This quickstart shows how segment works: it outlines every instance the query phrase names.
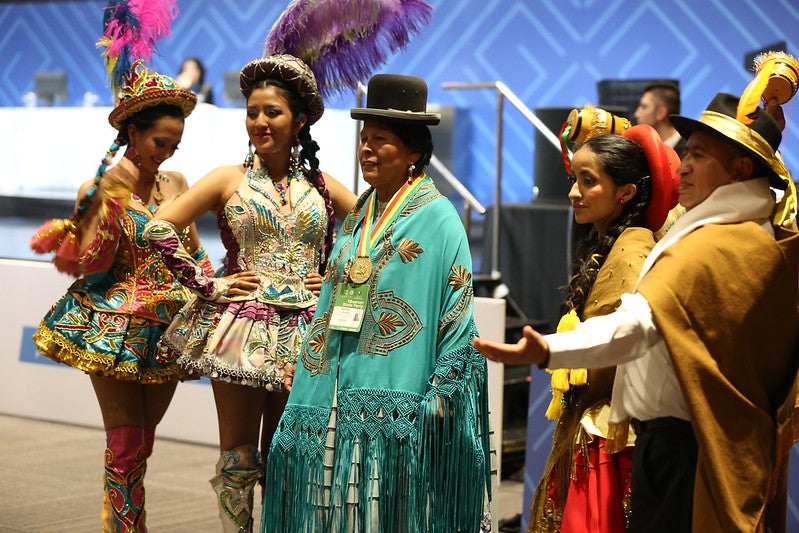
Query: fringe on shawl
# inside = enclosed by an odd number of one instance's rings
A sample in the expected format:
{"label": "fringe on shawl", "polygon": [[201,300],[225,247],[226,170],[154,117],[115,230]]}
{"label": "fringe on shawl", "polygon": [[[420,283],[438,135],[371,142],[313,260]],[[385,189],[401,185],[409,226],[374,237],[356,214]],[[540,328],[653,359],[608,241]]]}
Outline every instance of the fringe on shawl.
{"label": "fringe on shawl", "polygon": [[266,496],[262,520],[278,531],[388,531],[467,532],[478,531],[490,498],[490,452],[485,360],[470,345],[441,356],[424,396],[406,392],[368,389],[339,390],[334,449],[335,457],[329,491],[325,487],[324,455],[329,409],[293,405],[286,408],[270,452],[266,482],[270,493]]}
{"label": "fringe on shawl", "polygon": [[486,360],[469,345],[440,358],[422,405],[418,428],[420,436],[420,472],[426,483],[420,483],[422,505],[416,510],[423,521],[419,531],[479,531],[482,518],[491,497],[491,474],[486,372]]}
{"label": "fringe on shawl", "polygon": [[326,530],[326,518],[329,507],[329,495],[326,494],[324,464],[326,434],[330,411],[326,408],[291,405],[284,411],[271,445],[265,477],[266,492],[262,512],[262,524],[269,524],[273,531],[310,533]]}

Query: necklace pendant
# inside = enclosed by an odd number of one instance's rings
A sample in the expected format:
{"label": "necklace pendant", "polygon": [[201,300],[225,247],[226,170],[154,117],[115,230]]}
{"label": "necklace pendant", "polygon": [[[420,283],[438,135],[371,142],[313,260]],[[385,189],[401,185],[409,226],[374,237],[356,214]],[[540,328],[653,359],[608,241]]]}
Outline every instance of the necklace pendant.
{"label": "necklace pendant", "polygon": [[369,257],[360,257],[355,259],[350,268],[348,273],[350,281],[356,284],[363,284],[370,279],[372,272],[372,265]]}

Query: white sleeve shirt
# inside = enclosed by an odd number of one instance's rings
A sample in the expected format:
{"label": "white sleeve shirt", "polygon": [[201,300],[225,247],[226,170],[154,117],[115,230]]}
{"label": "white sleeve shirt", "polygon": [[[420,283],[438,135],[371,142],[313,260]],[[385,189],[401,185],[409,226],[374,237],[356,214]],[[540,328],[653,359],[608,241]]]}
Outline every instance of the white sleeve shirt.
{"label": "white sleeve shirt", "polygon": [[622,387],[614,386],[614,392],[622,388],[623,398],[614,398],[614,403],[621,400],[621,405],[628,416],[642,420],[669,416],[691,420],[664,341],[654,323],[650,306],[641,293],[622,294],[620,307],[614,313],[589,319],[581,323],[572,331],[544,336],[550,348],[549,368],[601,368],[623,365],[623,372],[617,372],[617,379],[622,378]]}

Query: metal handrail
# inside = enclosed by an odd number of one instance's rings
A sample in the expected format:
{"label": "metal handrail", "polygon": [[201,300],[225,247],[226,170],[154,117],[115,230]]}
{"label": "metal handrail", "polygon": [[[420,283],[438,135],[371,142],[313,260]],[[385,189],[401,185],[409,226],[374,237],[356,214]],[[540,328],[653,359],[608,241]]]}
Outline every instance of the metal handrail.
{"label": "metal handrail", "polygon": [[559,138],[507,87],[502,81],[469,83],[465,82],[446,82],[442,84],[442,89],[464,89],[468,90],[481,89],[495,89],[497,98],[496,142],[495,159],[495,184],[494,191],[495,197],[494,208],[492,212],[492,240],[490,277],[494,280],[501,280],[501,275],[499,268],[499,250],[500,216],[502,197],[501,193],[502,173],[503,123],[504,102],[506,98],[560,152],[561,148]]}
{"label": "metal handrail", "polygon": [[[456,191],[463,199],[465,203],[464,224],[468,232],[470,224],[470,209],[474,209],[481,215],[486,213],[486,209],[436,155],[432,153],[430,163],[441,175]],[[367,87],[359,82],[356,92],[356,97],[357,107],[363,107],[363,98],[367,93]],[[357,192],[358,186],[358,180],[360,167],[356,150],[355,158],[354,173],[353,190]],[[360,121],[356,121],[356,146],[360,145]]]}

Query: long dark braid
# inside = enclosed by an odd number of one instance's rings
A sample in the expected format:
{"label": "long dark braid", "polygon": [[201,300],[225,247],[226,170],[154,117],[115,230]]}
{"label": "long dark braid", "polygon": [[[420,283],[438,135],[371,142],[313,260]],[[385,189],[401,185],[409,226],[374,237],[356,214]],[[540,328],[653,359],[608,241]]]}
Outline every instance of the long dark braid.
{"label": "long dark braid", "polygon": [[624,204],[622,214],[611,222],[603,234],[599,234],[593,224],[587,235],[577,244],[572,263],[572,276],[567,287],[568,295],[563,311],[567,312],[571,307],[577,311],[578,316],[582,316],[588,294],[592,287],[598,272],[618,237],[628,227],[646,227],[646,212],[650,202],[652,182],[649,176],[649,167],[643,150],[637,143],[619,135],[601,135],[588,140],[579,149],[589,148],[595,155],[600,165],[617,186],[634,183],[637,187],[636,194]]}
{"label": "long dark braid", "polygon": [[315,187],[324,200],[328,220],[327,231],[323,251],[323,255],[320,262],[319,273],[323,274],[332,249],[335,229],[335,216],[332,201],[322,173],[319,167],[319,161],[316,154],[320,148],[317,142],[312,139],[310,132],[310,127],[307,123],[299,132],[297,136],[301,146],[300,159],[306,177]]}
{"label": "long dark braid", "polygon": [[[299,159],[305,177],[316,189],[323,198],[328,218],[327,232],[322,251],[319,272],[323,274],[329,257],[332,250],[335,226],[335,216],[332,201],[319,165],[319,161],[315,154],[320,150],[318,143],[311,138],[310,125],[306,122],[296,135],[301,147]],[[299,122],[308,116],[307,106],[300,96],[291,86],[281,79],[277,78],[265,78],[254,82],[251,90],[269,87],[275,87],[287,100],[295,122]]]}

